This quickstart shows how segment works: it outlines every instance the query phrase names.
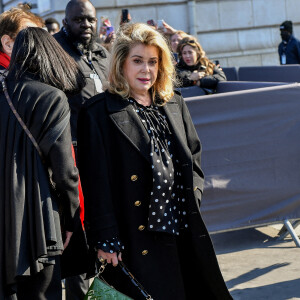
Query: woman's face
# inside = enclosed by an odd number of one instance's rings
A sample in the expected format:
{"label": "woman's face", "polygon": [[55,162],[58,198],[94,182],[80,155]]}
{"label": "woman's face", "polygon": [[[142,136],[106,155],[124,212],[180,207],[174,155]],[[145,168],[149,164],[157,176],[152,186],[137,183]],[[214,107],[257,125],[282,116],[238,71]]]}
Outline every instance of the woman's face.
{"label": "woman's face", "polygon": [[176,53],[177,53],[177,47],[179,43],[180,40],[181,42],[182,38],[180,35],[176,34],[174,34],[173,36],[172,34],[171,41],[171,47],[173,52]]}
{"label": "woman's face", "polygon": [[151,46],[142,44],[136,44],[130,51],[125,61],[123,68],[123,74],[129,85],[131,94],[133,96],[137,94],[144,94],[148,92],[155,82],[157,78],[159,57],[159,51],[155,46]]}
{"label": "woman's face", "polygon": [[182,52],[182,58],[186,65],[191,66],[195,65],[197,61],[197,53],[195,49],[189,45],[187,45],[183,47]]}

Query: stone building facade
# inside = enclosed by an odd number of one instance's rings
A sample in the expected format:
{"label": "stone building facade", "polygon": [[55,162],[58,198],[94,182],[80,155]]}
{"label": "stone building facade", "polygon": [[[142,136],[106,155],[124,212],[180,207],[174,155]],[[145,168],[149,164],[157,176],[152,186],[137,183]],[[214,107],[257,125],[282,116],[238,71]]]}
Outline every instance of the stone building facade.
{"label": "stone building facade", "polygon": [[[97,17],[108,16],[114,25],[118,26],[122,8],[128,8],[133,21],[145,22],[149,19],[157,20],[162,19],[175,28],[183,30],[197,36],[197,37],[210,59],[218,59],[222,66],[238,66],[278,65],[279,61],[277,51],[277,47],[280,41],[279,26],[284,20],[291,20],[294,24],[294,35],[300,39],[300,0],[195,0],[191,1],[175,0],[91,0],[97,11]],[[64,16],[64,10],[68,0],[30,0],[37,7],[33,11],[46,18],[52,16],[61,21]],[[2,0],[2,10],[6,10],[20,2],[20,0]]]}

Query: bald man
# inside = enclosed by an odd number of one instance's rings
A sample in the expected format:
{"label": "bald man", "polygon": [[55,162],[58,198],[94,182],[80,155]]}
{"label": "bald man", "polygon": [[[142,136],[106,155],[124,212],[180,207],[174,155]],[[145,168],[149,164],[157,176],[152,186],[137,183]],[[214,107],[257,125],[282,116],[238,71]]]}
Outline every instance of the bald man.
{"label": "bald man", "polygon": [[[108,74],[109,60],[110,56],[107,50],[95,41],[97,34],[97,21],[95,8],[89,0],[72,0],[68,2],[65,11],[65,17],[63,20],[63,26],[59,32],[53,35],[68,54],[73,57],[86,77],[86,84],[81,93],[68,99],[71,111],[71,127],[72,139],[75,151],[77,154],[77,123],[78,115],[84,103],[93,96],[103,91],[103,83],[107,80]],[[83,300],[88,288],[88,280],[84,280],[85,275],[80,275],[67,278],[65,282],[66,292],[66,300]]]}
{"label": "bald man", "polygon": [[85,75],[87,83],[80,95],[68,99],[71,110],[71,125],[73,144],[76,146],[77,137],[76,136],[78,115],[83,103],[93,96],[103,91],[103,83],[107,80],[110,55],[107,50],[94,40],[97,36],[97,21],[95,8],[89,0],[72,0],[66,5],[65,16],[62,29],[57,33],[54,36],[68,54],[74,58]]}

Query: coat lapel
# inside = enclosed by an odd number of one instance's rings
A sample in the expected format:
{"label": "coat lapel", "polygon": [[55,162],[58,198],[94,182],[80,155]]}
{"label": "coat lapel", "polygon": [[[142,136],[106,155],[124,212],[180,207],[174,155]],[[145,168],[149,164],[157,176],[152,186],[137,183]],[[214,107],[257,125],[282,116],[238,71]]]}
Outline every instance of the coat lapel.
{"label": "coat lapel", "polygon": [[141,154],[149,163],[151,163],[150,154],[150,139],[148,134],[138,115],[134,112],[133,108],[129,103],[129,102],[123,99],[119,96],[115,94],[111,94],[106,92],[107,106],[108,111],[111,119],[120,131],[130,142]]}
{"label": "coat lapel", "polygon": [[181,157],[180,158],[182,162],[183,163],[187,162],[191,160],[191,154],[190,150],[187,145],[187,141],[186,136],[183,120],[181,111],[174,97],[166,104],[163,107],[168,120],[171,127],[170,129],[174,136],[176,141],[176,148],[178,149],[178,153]]}

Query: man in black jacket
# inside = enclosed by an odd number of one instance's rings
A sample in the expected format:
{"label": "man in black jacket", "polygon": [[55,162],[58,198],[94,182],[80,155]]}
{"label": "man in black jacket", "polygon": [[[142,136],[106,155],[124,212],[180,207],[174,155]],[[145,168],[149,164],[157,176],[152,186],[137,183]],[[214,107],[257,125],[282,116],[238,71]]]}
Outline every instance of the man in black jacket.
{"label": "man in black jacket", "polygon": [[300,64],[300,41],[295,38],[292,33],[293,33],[293,23],[290,21],[284,21],[280,26],[280,33],[282,40],[278,47],[278,50],[280,62],[281,65],[290,64]]}
{"label": "man in black jacket", "polygon": [[78,64],[85,76],[87,82],[81,93],[74,97],[69,98],[69,102],[71,110],[71,126],[73,143],[76,145],[77,117],[83,103],[91,97],[103,91],[103,85],[107,79],[108,74],[109,60],[110,55],[107,50],[95,41],[97,34],[97,21],[95,8],[89,0],[71,0],[67,5],[65,12],[65,16],[62,29],[57,33],[54,36],[68,54],[72,56]]}
{"label": "man in black jacket", "polygon": [[[86,80],[86,86],[82,89],[81,93],[68,99],[71,111],[71,128],[72,140],[76,154],[77,138],[77,120],[79,112],[82,107],[83,103],[93,96],[103,91],[103,85],[107,79],[109,63],[109,54],[107,50],[95,41],[97,34],[97,21],[95,8],[89,0],[72,0],[68,2],[65,11],[65,16],[62,29],[57,33],[54,36],[67,53],[75,59],[84,75]],[[82,300],[88,288],[88,280],[84,280],[85,275],[70,277],[66,279],[66,300]]]}

